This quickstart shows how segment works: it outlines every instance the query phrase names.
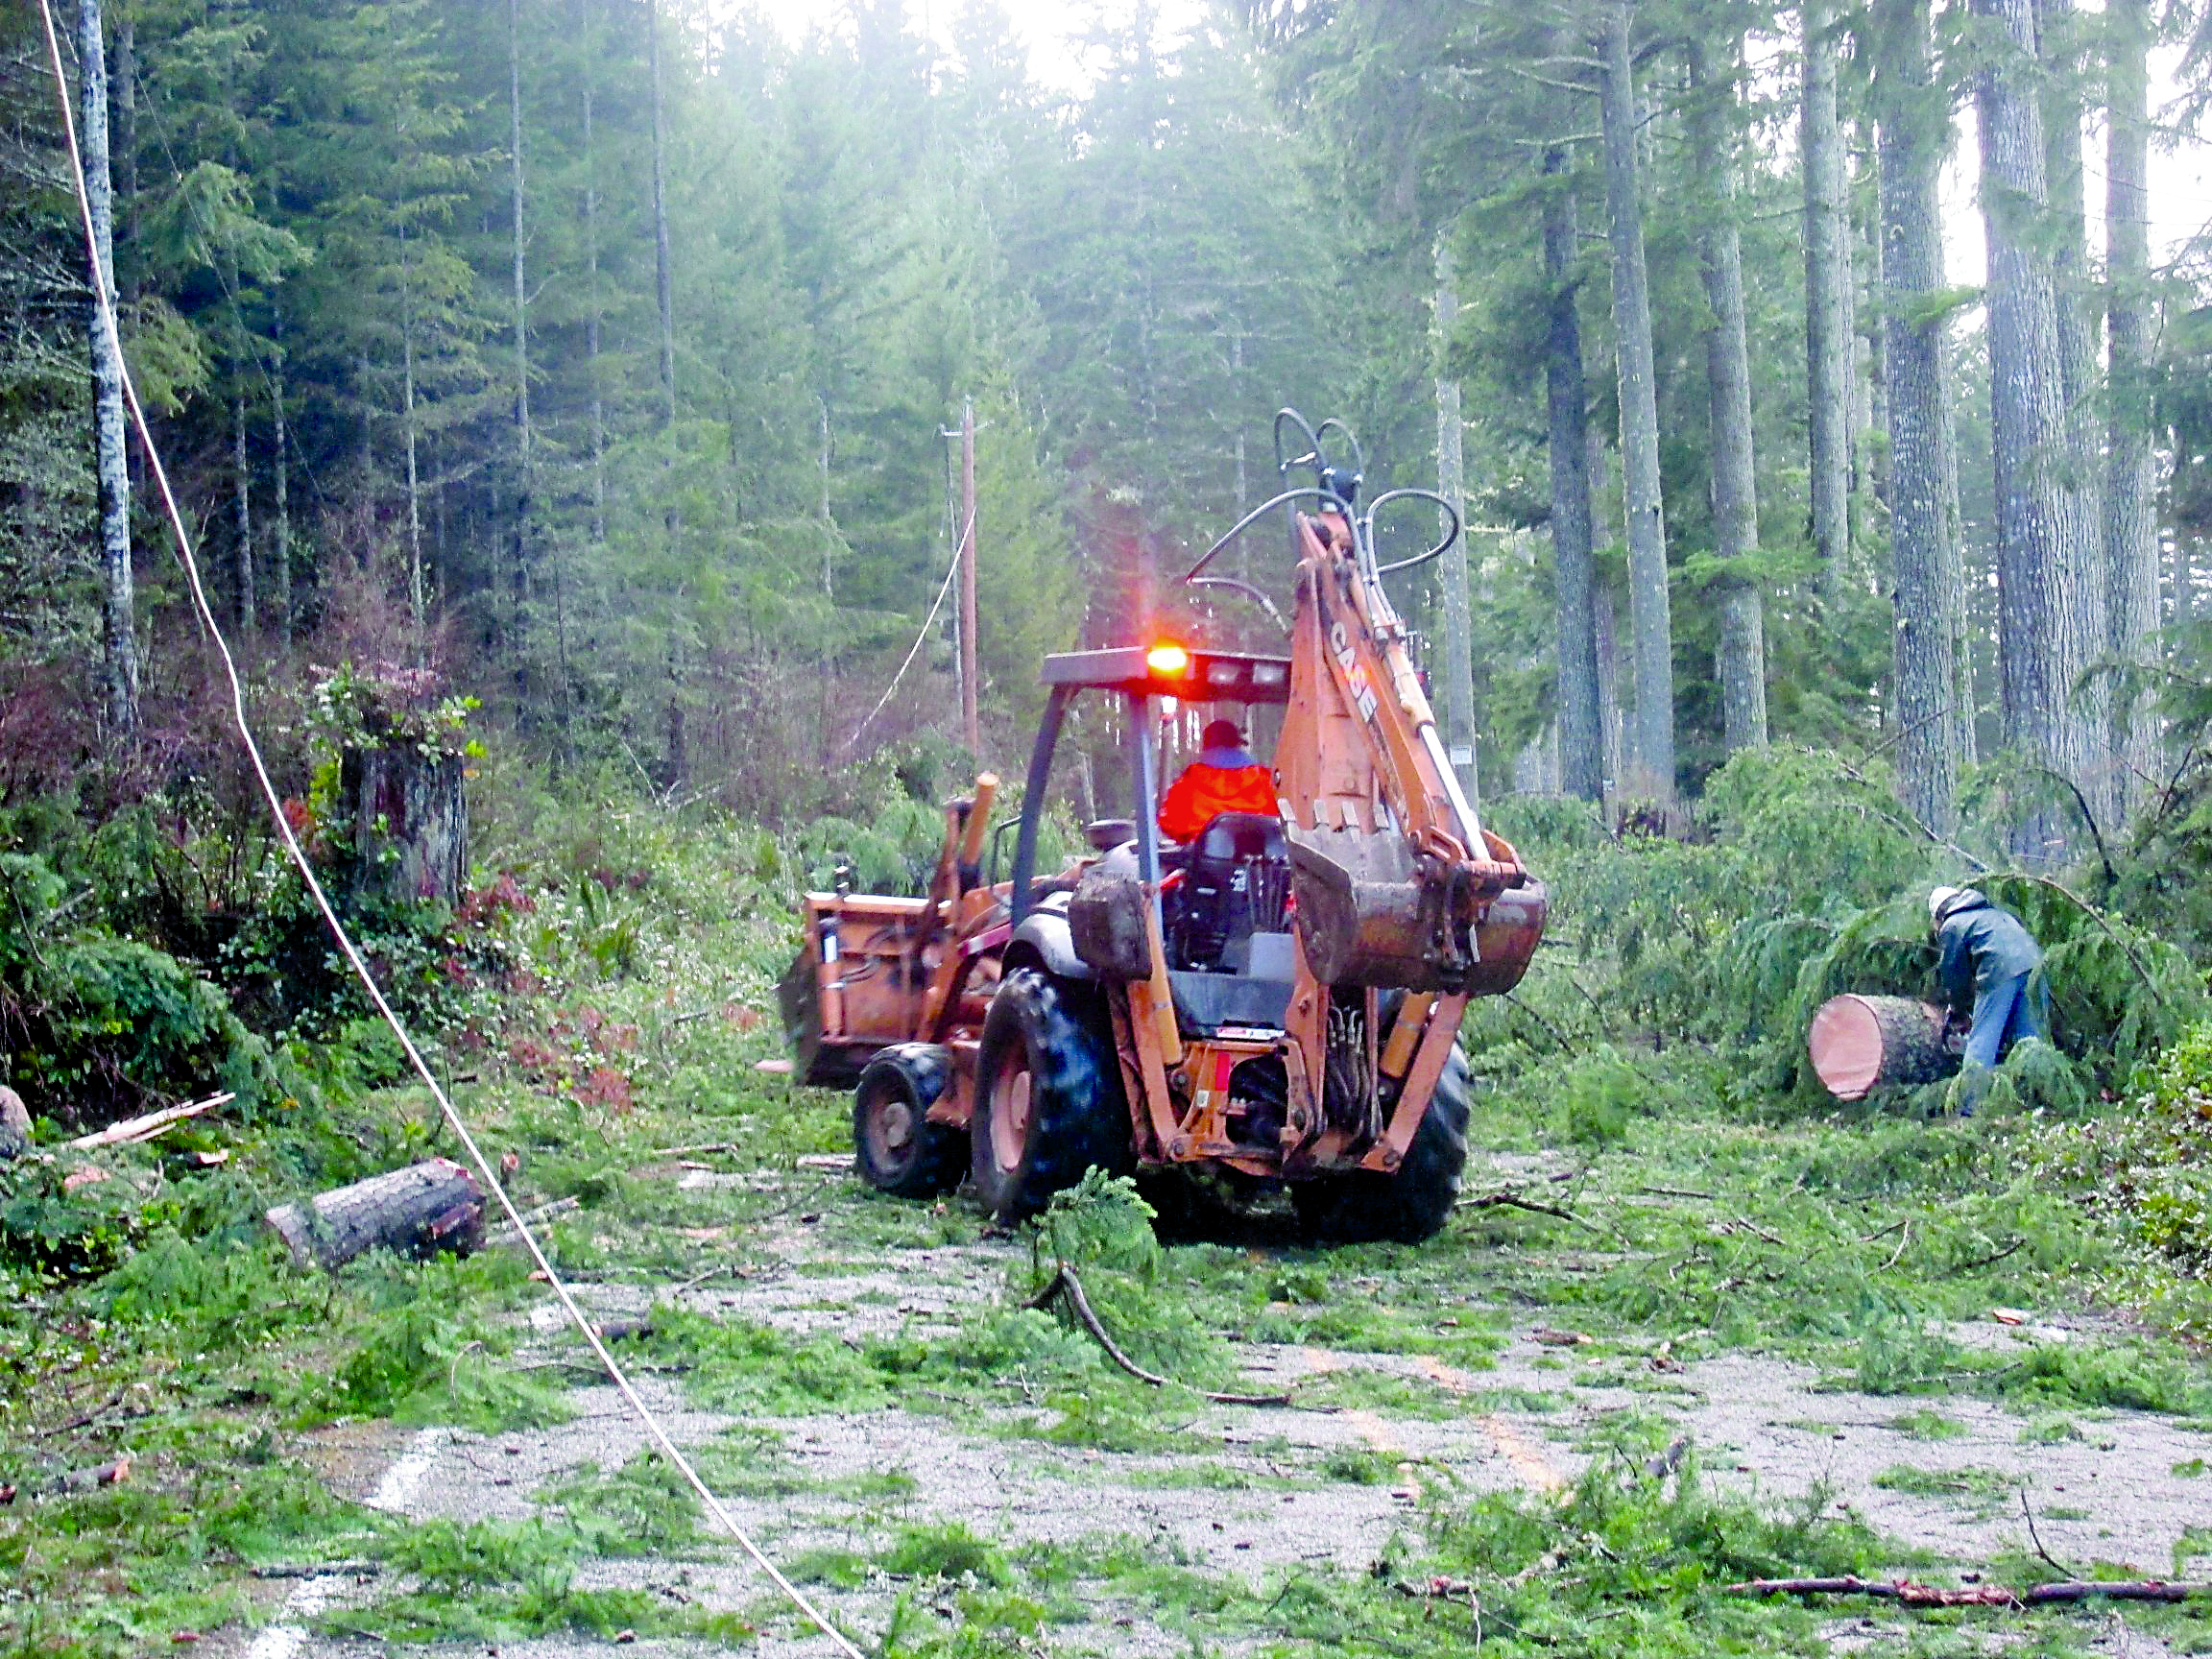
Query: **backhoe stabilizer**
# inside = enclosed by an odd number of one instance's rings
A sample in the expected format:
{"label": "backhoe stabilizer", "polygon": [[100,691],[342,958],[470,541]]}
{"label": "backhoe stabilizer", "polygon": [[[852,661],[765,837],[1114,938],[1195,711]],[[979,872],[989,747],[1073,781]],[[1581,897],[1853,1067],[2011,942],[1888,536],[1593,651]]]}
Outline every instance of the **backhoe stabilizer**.
{"label": "backhoe stabilizer", "polygon": [[1297,930],[1308,961],[1319,982],[1474,996],[1503,994],[1519,983],[1541,937],[1549,904],[1543,884],[1516,869],[1513,885],[1502,886],[1473,864],[1422,852],[1397,830],[1288,828]]}

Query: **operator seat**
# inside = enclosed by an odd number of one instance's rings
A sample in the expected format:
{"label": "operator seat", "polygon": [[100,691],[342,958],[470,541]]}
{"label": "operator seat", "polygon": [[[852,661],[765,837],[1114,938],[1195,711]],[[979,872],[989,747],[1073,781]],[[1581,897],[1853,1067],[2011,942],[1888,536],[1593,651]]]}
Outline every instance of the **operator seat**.
{"label": "operator seat", "polygon": [[1169,923],[1170,966],[1191,970],[1245,974],[1269,965],[1254,963],[1254,937],[1283,932],[1289,887],[1290,867],[1286,838],[1276,815],[1233,811],[1216,814],[1186,848],[1178,902]]}

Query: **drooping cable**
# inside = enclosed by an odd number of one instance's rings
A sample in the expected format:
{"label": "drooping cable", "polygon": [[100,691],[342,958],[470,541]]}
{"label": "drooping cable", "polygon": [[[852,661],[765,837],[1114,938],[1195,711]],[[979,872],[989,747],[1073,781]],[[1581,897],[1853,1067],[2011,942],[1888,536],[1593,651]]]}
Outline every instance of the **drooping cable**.
{"label": "drooping cable", "polygon": [[915,640],[878,703],[846,741],[845,749],[853,748],[887,704],[926,640],[945,599],[958,572],[968,538],[974,529],[974,515],[973,511],[966,528],[955,542],[952,560]]}
{"label": "drooping cable", "polygon": [[382,991],[328,899],[289,822],[251,724],[242,676],[208,600],[189,535],[122,350],[109,277],[99,257],[87,184],[51,0],[38,0],[88,257],[96,317],[121,368],[122,390],[149,473],[156,483],[201,625],[218,652],[230,691],[233,720],[286,852],[347,961],[428,1090],[483,1182],[518,1236],[547,1285],[656,1447],[693,1489],[711,1515],[800,1612],[824,1632],[847,1659],[863,1659],[859,1651],[776,1566],[735,1520],[672,1439],[609,1350],[508,1193],[496,1171]]}

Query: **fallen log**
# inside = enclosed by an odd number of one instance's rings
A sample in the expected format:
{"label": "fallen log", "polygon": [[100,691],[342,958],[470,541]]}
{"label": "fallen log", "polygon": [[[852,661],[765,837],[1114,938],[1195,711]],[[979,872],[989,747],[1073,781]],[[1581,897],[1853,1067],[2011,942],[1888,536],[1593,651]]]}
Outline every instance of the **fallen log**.
{"label": "fallen log", "polygon": [[284,1241],[299,1268],[334,1268],[371,1249],[381,1246],[403,1256],[425,1257],[442,1251],[467,1254],[483,1242],[485,1198],[473,1174],[447,1159],[435,1159],[268,1211],[264,1220]]}
{"label": "fallen log", "polygon": [[1939,1009],[1912,998],[1847,994],[1831,998],[1815,1013],[1808,1036],[1808,1054],[1814,1070],[1830,1094],[1840,1100],[1859,1100],[1879,1086],[1926,1084],[1950,1073],[1958,1063],[1944,1044],[1946,1019]]}
{"label": "fallen log", "polygon": [[1972,1585],[1957,1588],[1924,1585],[1909,1580],[1867,1580],[1853,1576],[1751,1580],[1724,1586],[1725,1595],[1786,1596],[1861,1595],[1915,1607],[2069,1605],[2098,1599],[2138,1601],[2176,1602],[2212,1595],[2212,1583],[2148,1580],[2103,1582],[2072,1579],[2018,1588],[1997,1585]]}

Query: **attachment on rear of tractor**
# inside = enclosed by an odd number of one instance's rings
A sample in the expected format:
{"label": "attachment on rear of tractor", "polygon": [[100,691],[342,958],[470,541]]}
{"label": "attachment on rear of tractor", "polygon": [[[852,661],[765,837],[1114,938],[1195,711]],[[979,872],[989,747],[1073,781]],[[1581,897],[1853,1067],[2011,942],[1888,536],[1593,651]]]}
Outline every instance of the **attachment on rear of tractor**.
{"label": "attachment on rear of tractor", "polygon": [[1545,914],[1543,889],[1523,876],[1510,847],[1496,841],[1490,869],[1418,852],[1407,837],[1392,830],[1304,830],[1288,829],[1300,940],[1317,977],[1325,983],[1476,995],[1501,994],[1518,984],[1540,940]]}

